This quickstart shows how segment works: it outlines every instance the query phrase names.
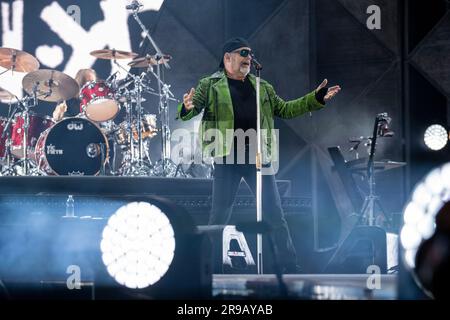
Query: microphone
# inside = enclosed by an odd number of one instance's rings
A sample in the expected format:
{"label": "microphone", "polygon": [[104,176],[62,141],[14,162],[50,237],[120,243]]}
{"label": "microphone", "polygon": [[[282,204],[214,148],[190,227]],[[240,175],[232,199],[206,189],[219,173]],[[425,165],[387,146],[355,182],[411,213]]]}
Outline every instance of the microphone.
{"label": "microphone", "polygon": [[132,4],[127,5],[126,8],[128,10],[137,10],[141,7],[143,7],[143,5],[138,2],[139,1],[134,0],[130,3]]}
{"label": "microphone", "polygon": [[251,59],[253,66],[256,68],[254,69],[261,70],[262,70],[263,67],[262,66],[256,58],[254,54],[251,54],[251,55],[252,61]]}

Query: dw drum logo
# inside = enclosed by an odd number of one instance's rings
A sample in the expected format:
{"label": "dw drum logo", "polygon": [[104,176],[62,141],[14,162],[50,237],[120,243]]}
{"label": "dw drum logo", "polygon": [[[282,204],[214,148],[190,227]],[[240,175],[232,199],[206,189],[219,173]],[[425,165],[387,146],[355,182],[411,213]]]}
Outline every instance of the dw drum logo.
{"label": "dw drum logo", "polygon": [[73,121],[71,122],[67,125],[67,129],[70,131],[74,130],[78,131],[82,131],[84,127],[83,128],[83,123],[81,122]]}

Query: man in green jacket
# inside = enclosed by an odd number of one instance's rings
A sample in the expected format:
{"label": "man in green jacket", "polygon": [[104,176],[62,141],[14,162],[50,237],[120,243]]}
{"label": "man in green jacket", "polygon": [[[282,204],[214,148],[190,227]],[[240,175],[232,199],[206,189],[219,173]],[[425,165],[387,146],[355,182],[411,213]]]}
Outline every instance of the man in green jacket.
{"label": "man in green jacket", "polygon": [[[203,112],[200,133],[204,157],[215,157],[212,208],[209,223],[216,225],[225,225],[229,222],[236,192],[243,177],[254,193],[256,189],[256,171],[255,167],[256,151],[256,107],[255,76],[250,74],[253,55],[248,41],[239,37],[228,40],[223,47],[223,57],[219,71],[208,77],[201,79],[196,89],[193,88],[183,96],[183,103],[178,106],[179,119],[188,120]],[[296,100],[285,101],[276,94],[274,88],[267,82],[261,79],[260,95],[262,156],[261,160],[266,172],[262,179],[262,197],[263,219],[271,225],[280,263],[284,273],[298,273],[298,269],[295,251],[281,205],[281,201],[275,180],[274,163],[278,161],[276,134],[274,127],[274,117],[291,118],[322,108],[326,102],[340,91],[339,85],[326,89],[327,79],[316,90]],[[222,257],[219,253],[215,252],[217,256]]]}

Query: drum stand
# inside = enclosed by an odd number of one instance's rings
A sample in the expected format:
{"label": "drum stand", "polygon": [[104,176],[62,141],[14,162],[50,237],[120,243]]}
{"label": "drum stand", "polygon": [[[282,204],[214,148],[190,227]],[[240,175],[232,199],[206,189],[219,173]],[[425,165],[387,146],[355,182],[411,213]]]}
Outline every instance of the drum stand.
{"label": "drum stand", "polygon": [[[134,88],[127,98],[126,107],[127,116],[128,136],[130,149],[126,155],[119,171],[122,175],[129,176],[149,176],[153,174],[152,165],[148,157],[148,161],[144,161],[144,146],[142,136],[142,95],[143,89],[147,89],[143,82],[143,78],[145,77],[145,73],[140,76],[137,76],[130,73],[118,63],[114,59],[114,63],[120,68],[126,71],[128,75],[132,77],[134,81]],[[133,132],[133,114],[132,101],[134,97],[136,104],[136,128],[138,136],[137,147],[137,156],[136,154]]]}
{"label": "drum stand", "polygon": [[12,162],[11,162],[10,145],[11,141],[8,134],[7,140],[6,138],[5,142],[5,146],[6,154],[5,156],[6,162],[4,166],[2,166],[2,170],[0,172],[0,176],[8,176],[15,175],[14,168],[15,167],[11,166]]}
{"label": "drum stand", "polygon": [[19,104],[16,105],[12,111],[11,108],[11,103],[9,106],[8,119],[4,128],[3,132],[1,136],[2,140],[6,134],[5,145],[6,156],[5,154],[6,163],[3,167],[0,176],[7,176],[16,175],[15,169],[12,165],[12,159],[13,157],[11,153],[11,143],[12,143],[10,134],[9,130],[11,122],[12,124],[12,119],[19,108]]}
{"label": "drum stand", "polygon": [[[130,115],[128,124],[129,128],[130,149],[132,153],[132,159],[131,166],[132,170],[131,175],[136,176],[148,176],[152,174],[151,163],[144,161],[144,148],[142,136],[142,90],[143,86],[142,82],[142,78],[135,76],[134,79],[134,96],[136,100],[136,128],[138,137],[137,147],[138,151],[137,158],[134,154],[133,135],[132,118]],[[132,112],[129,113],[132,115]]]}
{"label": "drum stand", "polygon": [[[34,164],[28,156],[28,148],[27,143],[28,139],[29,121],[30,121],[29,116],[30,108],[37,106],[36,89],[34,92],[34,98],[26,97],[22,100],[18,100],[17,106],[15,108],[11,113],[7,123],[5,127],[5,132],[7,131],[16,113],[22,105],[22,115],[24,120],[23,131],[22,147],[23,151],[23,155],[21,159],[13,166],[11,166],[10,159],[8,161],[7,169],[4,171],[10,173],[13,175],[23,176],[34,175],[39,175],[39,171],[34,165]],[[8,159],[10,157],[11,143],[10,138],[7,147],[8,153]],[[31,99],[33,101],[31,106],[28,104]],[[21,166],[21,171],[18,170]]]}
{"label": "drum stand", "polygon": [[380,202],[379,198],[375,193],[375,181],[373,168],[368,180],[369,186],[369,194],[366,196],[361,210],[359,224],[372,226],[377,225],[376,210],[378,206],[379,211],[382,215],[383,219],[387,217],[386,213],[383,208]]}
{"label": "drum stand", "polygon": [[359,222],[358,220],[357,224],[373,226],[377,225],[377,217],[375,212],[377,207],[380,211],[382,218],[387,220],[387,215],[382,206],[380,202],[379,198],[375,193],[375,179],[374,158],[376,149],[377,139],[379,137],[384,137],[385,135],[382,129],[383,124],[387,129],[387,125],[390,121],[386,113],[382,113],[377,115],[374,126],[373,133],[372,137],[370,139],[371,143],[370,148],[369,158],[367,166],[367,175],[369,187],[369,194],[365,198],[360,214]]}
{"label": "drum stand", "polygon": [[[19,160],[18,165],[22,164],[23,176],[33,175],[40,175],[41,173],[28,156],[28,147],[27,147],[29,128],[29,123],[30,119],[29,116],[29,112],[32,107],[36,107],[38,99],[37,100],[38,82],[33,87],[33,97],[25,97],[23,105],[24,109],[22,115],[23,113],[24,125],[24,132],[22,144],[23,152],[23,156],[21,160]],[[33,101],[31,105],[29,105],[29,100]]]}
{"label": "drum stand", "polygon": [[[147,176],[152,174],[152,166],[151,161],[148,155],[147,146],[143,146],[142,135],[139,131],[138,137],[138,141],[137,146],[134,140],[133,131],[133,125],[131,108],[131,102],[126,102],[127,115],[127,119],[128,141],[129,148],[126,152],[119,171],[120,175],[127,176]],[[142,153],[145,152],[147,160],[146,160]],[[137,128],[140,129],[140,123]]]}
{"label": "drum stand", "polygon": [[[156,51],[155,59],[156,57],[157,75],[153,71],[152,66],[149,66],[148,70],[155,76],[158,82],[159,106],[159,111],[161,119],[162,157],[155,165],[153,169],[155,175],[166,177],[175,177],[178,173],[185,178],[186,176],[180,162],[178,166],[171,160],[170,153],[170,147],[171,135],[169,126],[168,107],[169,93],[173,99],[174,95],[170,91],[170,86],[161,81],[160,72],[160,65],[163,64],[166,68],[170,69],[169,65],[163,58],[164,55],[151,36],[149,32],[138,16],[139,7],[136,7],[133,11],[133,17],[142,29],[143,33]],[[163,59],[161,63],[159,62]]]}
{"label": "drum stand", "polygon": [[[170,86],[166,84],[161,80],[160,73],[160,64],[157,62],[157,74],[154,73],[150,66],[149,71],[154,75],[158,82],[159,108],[159,112],[161,120],[162,158],[155,164],[154,169],[155,175],[166,177],[177,177],[175,176],[187,177],[187,176],[182,167],[182,163],[176,165],[171,158],[171,133],[169,125],[168,102],[170,100],[169,93],[173,97],[173,95],[170,91]],[[157,61],[163,57],[157,55],[157,56]]]}

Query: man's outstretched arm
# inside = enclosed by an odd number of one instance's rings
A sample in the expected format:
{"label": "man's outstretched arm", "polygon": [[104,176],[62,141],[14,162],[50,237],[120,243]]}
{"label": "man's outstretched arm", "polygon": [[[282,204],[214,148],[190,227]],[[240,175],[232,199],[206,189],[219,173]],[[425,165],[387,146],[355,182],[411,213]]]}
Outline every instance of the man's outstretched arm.
{"label": "man's outstretched arm", "polygon": [[309,93],[302,97],[294,100],[289,101],[285,101],[278,96],[275,92],[272,87],[269,93],[274,102],[274,114],[279,117],[284,118],[291,118],[302,115],[302,114],[313,111],[318,110],[324,107],[325,103],[332,99],[341,89],[339,85],[328,88],[326,86],[328,82],[326,78],[314,91]]}

